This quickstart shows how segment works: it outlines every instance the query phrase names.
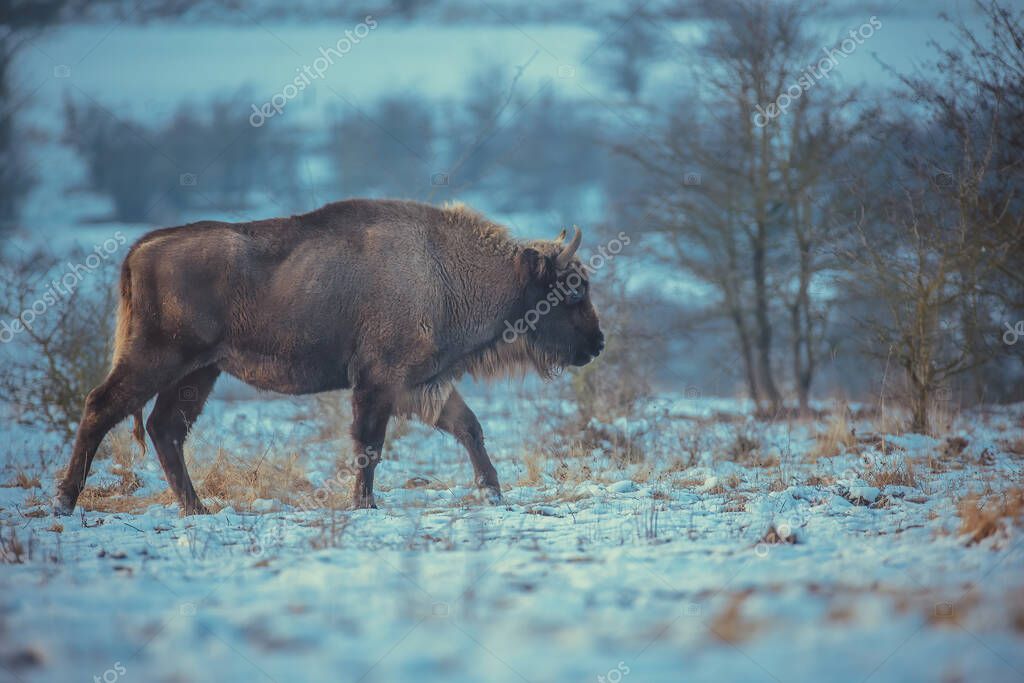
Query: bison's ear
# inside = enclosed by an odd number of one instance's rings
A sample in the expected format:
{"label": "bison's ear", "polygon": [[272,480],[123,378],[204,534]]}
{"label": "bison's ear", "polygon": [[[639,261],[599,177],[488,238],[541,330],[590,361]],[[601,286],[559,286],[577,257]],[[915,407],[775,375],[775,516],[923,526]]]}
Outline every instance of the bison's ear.
{"label": "bison's ear", "polygon": [[526,248],[520,253],[516,269],[520,279],[525,284],[532,281],[546,283],[554,277],[554,265],[551,259],[543,255],[534,248]]}

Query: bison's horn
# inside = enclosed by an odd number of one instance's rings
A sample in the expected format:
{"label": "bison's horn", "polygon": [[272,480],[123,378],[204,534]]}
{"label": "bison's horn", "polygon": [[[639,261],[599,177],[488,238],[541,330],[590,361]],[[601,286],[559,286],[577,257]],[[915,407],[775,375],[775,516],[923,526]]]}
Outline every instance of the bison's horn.
{"label": "bison's horn", "polygon": [[560,242],[558,243],[564,242],[565,239],[567,235],[567,231],[563,228],[558,235],[555,240],[555,242]]}
{"label": "bison's horn", "polygon": [[570,263],[581,242],[582,234],[578,227],[574,225],[574,234],[570,243],[564,246],[556,258],[556,264],[557,268],[562,269],[566,268]]}

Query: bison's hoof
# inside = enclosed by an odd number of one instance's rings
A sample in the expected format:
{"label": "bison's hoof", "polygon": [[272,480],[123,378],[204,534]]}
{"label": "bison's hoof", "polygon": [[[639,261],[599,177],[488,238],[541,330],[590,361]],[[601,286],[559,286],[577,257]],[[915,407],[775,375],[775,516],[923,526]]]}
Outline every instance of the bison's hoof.
{"label": "bison's hoof", "polygon": [[379,509],[375,502],[374,498],[371,496],[369,497],[362,497],[357,499],[354,506],[355,509]]}
{"label": "bison's hoof", "polygon": [[73,512],[75,504],[68,496],[58,495],[52,499],[51,503],[54,516],[70,516]]}
{"label": "bison's hoof", "polygon": [[492,505],[500,505],[503,501],[501,492],[499,486],[492,487],[488,486],[481,489],[481,493],[484,497],[486,501]]}

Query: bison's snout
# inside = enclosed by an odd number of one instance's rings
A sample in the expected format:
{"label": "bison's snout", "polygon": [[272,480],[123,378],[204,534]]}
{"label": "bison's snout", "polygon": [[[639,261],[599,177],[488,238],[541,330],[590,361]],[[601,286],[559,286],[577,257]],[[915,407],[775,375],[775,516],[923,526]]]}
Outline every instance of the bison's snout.
{"label": "bison's snout", "polygon": [[598,331],[596,335],[590,339],[588,345],[584,348],[582,348],[577,351],[573,360],[573,365],[578,366],[584,366],[597,357],[603,350],[605,346],[605,341],[603,333]]}

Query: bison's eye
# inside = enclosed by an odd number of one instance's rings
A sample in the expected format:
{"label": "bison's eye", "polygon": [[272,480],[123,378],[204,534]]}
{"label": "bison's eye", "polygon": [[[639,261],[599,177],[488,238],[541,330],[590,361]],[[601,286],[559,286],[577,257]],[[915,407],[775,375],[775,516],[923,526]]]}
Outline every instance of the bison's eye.
{"label": "bison's eye", "polygon": [[566,286],[567,293],[566,294],[566,302],[571,305],[580,303],[586,297],[586,283],[584,282],[575,287]]}

